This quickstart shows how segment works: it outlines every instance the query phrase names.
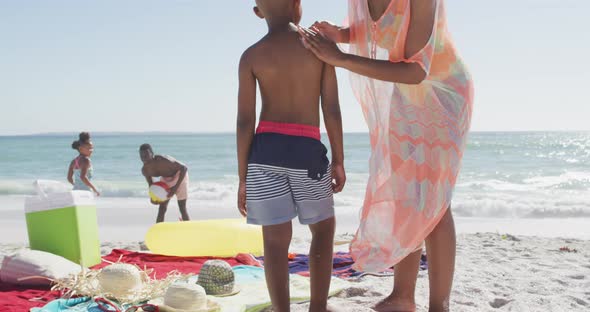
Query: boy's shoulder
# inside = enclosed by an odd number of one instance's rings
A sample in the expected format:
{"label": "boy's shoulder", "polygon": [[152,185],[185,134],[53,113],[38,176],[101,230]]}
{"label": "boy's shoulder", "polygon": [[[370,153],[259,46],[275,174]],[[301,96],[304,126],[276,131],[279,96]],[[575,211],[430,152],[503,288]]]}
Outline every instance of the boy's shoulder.
{"label": "boy's shoulder", "polygon": [[255,62],[256,59],[261,52],[261,51],[264,47],[265,43],[265,36],[258,41],[249,47],[243,52],[241,57],[240,62],[243,65],[251,64]]}

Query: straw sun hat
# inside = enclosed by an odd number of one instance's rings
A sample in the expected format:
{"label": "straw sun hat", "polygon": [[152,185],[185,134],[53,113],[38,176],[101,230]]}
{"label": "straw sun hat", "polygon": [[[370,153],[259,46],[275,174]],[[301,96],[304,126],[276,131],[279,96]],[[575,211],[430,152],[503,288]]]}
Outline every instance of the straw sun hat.
{"label": "straw sun hat", "polygon": [[144,287],[145,279],[138,268],[133,265],[122,263],[115,263],[104,268],[98,273],[97,277],[101,291],[113,298],[123,298],[131,296],[139,291]]}
{"label": "straw sun hat", "polygon": [[222,260],[209,260],[203,264],[203,265],[198,276],[197,284],[203,287],[208,295],[216,296],[220,297],[236,295],[240,290],[235,284],[235,275],[230,265],[226,262]]}
{"label": "straw sun hat", "polygon": [[64,293],[63,297],[80,296],[108,298],[117,302],[122,305],[134,305],[163,295],[168,286],[179,280],[188,278],[188,276],[175,272],[171,272],[163,279],[157,280],[149,277],[154,270],[148,269],[142,269],[132,264],[120,263],[115,263],[98,270],[83,270],[77,275],[67,278],[57,280],[51,289],[61,291]]}

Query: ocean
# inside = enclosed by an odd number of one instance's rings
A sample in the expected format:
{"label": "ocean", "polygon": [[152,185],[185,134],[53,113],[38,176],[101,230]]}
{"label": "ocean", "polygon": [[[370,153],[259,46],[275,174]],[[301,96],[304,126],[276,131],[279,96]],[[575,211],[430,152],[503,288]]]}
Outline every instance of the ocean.
{"label": "ocean", "polygon": [[[454,196],[454,212],[460,216],[495,217],[590,217],[590,132],[534,132],[528,133],[486,132],[470,134],[469,141]],[[237,167],[235,147],[235,138],[234,134],[140,135],[99,135],[94,135],[95,150],[92,160],[94,168],[94,180],[105,197],[147,198],[147,186],[142,176],[138,148],[143,143],[150,143],[158,154],[171,155],[188,166],[191,180],[190,199],[194,201],[234,201],[237,181]],[[0,137],[0,195],[30,195],[34,193],[32,182],[37,179],[57,180],[66,182],[66,174],[70,161],[78,154],[69,147],[75,136],[47,136]],[[368,162],[370,150],[367,134],[345,134],[345,164],[348,176],[347,185],[337,204],[357,209],[361,205],[368,175]]]}
{"label": "ocean", "polygon": [[[495,220],[500,219],[516,221],[551,218],[588,220],[590,216],[590,132],[472,132],[470,136],[453,199],[453,211],[456,217]],[[237,185],[235,138],[234,134],[93,134],[95,149],[92,159],[94,170],[93,180],[104,195],[99,199],[119,207],[151,207],[147,198],[147,185],[140,171],[142,164],[139,158],[138,149],[142,143],[150,143],[157,154],[171,155],[188,166],[190,175],[189,210],[209,209],[225,211],[224,217],[239,216],[235,208]],[[41,135],[29,136],[0,137],[0,216],[15,218],[21,215],[23,198],[34,193],[33,181],[37,179],[65,181],[69,163],[78,153],[69,147],[76,135]],[[363,200],[368,175],[369,143],[368,134],[350,133],[344,135],[345,153],[345,165],[348,179],[344,192],[336,196],[336,209],[342,213],[357,216]],[[328,148],[327,135],[322,134],[323,140]]]}

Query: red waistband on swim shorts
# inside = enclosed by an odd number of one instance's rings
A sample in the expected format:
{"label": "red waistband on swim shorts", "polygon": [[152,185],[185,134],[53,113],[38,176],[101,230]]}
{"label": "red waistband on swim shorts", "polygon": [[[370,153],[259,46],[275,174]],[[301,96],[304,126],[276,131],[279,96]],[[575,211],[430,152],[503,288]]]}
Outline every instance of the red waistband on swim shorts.
{"label": "red waistband on swim shorts", "polygon": [[286,123],[265,121],[260,121],[256,131],[257,134],[262,133],[275,133],[296,136],[308,137],[313,139],[320,140],[320,131],[319,127],[308,125],[290,123]]}

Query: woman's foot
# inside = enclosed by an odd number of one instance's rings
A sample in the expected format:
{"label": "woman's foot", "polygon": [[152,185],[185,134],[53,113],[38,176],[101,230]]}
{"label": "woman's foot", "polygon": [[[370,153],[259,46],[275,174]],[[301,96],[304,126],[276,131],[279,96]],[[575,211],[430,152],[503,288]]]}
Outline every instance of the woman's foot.
{"label": "woman's foot", "polygon": [[380,312],[416,312],[416,306],[414,301],[409,299],[401,298],[397,298],[390,295],[382,300],[372,307],[375,311]]}

